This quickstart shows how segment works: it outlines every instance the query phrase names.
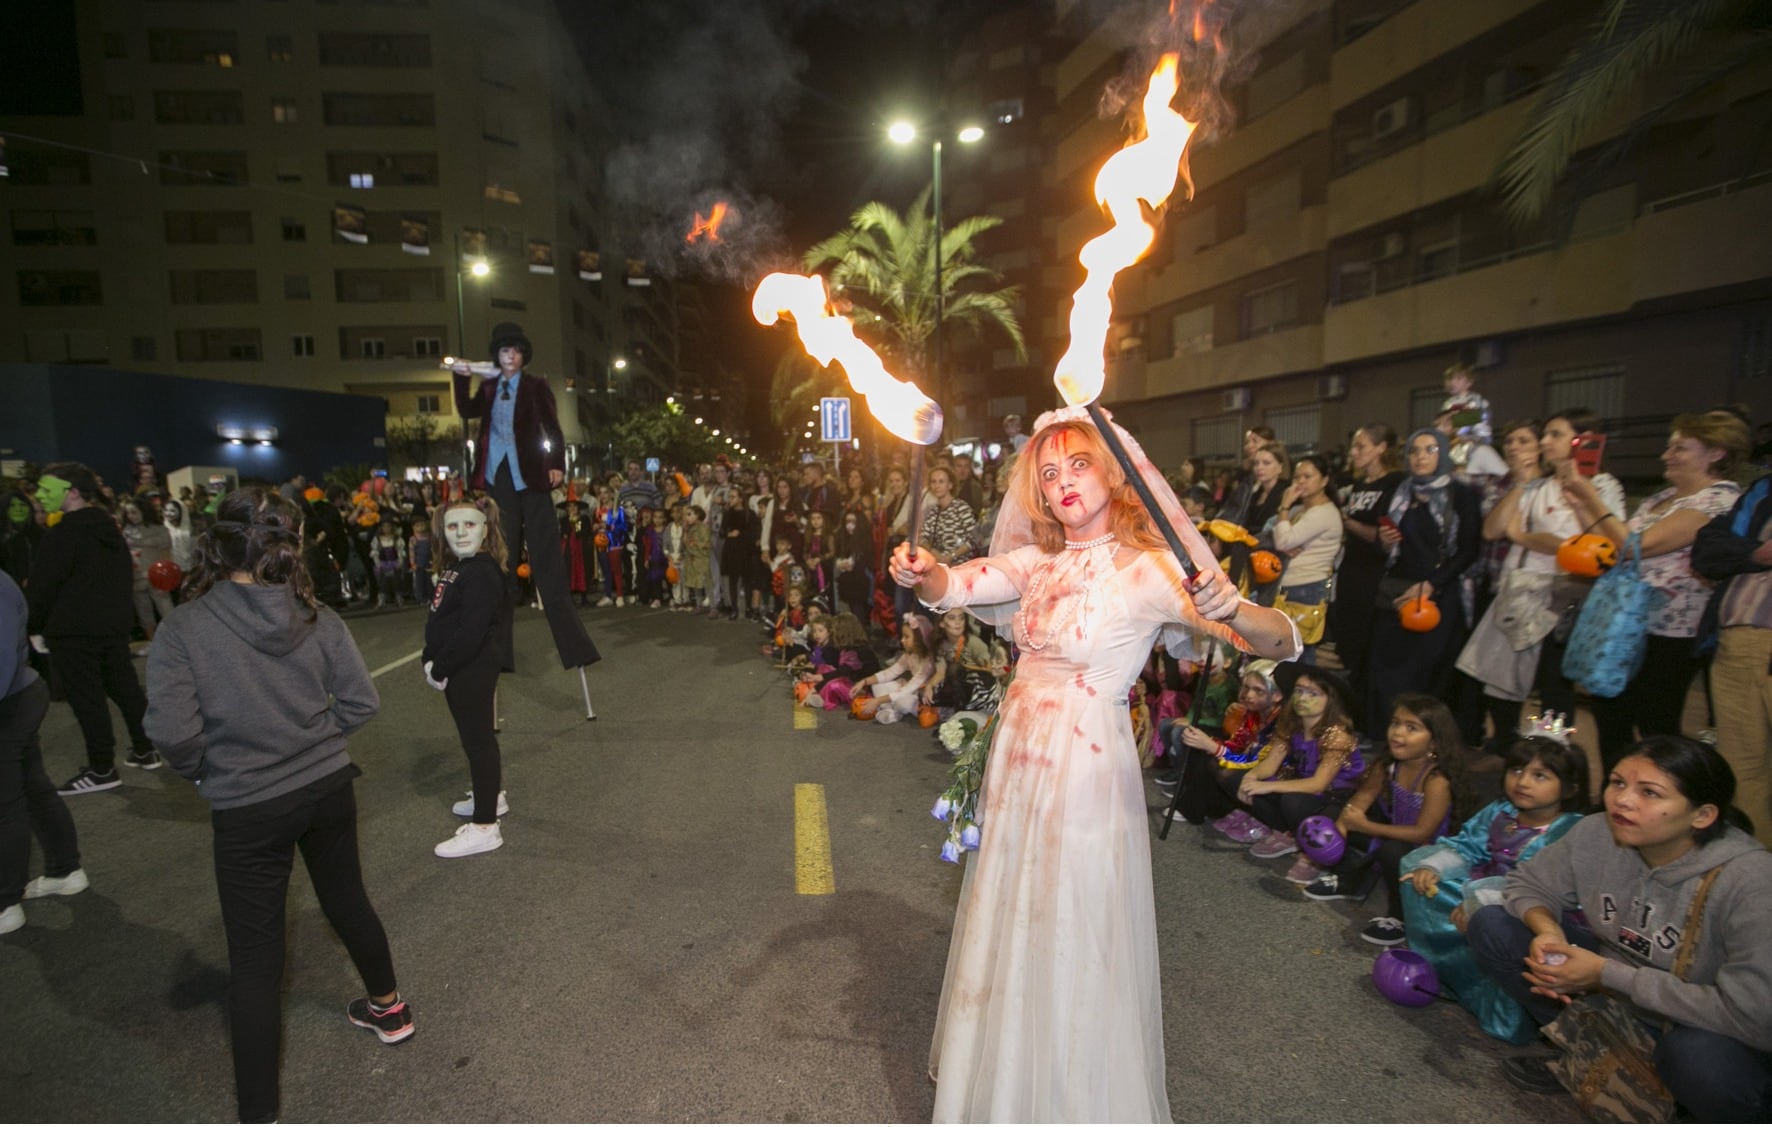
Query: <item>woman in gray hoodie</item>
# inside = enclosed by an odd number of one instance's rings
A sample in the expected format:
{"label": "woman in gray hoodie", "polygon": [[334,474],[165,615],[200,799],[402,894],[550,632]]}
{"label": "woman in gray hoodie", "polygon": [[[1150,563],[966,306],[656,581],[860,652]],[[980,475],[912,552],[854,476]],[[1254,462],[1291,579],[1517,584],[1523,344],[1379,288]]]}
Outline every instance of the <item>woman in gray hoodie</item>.
{"label": "woman in gray hoodie", "polygon": [[360,773],[347,756],[346,738],[376,715],[379,697],[342,619],[317,603],[300,554],[300,511],[274,492],[252,488],[229,493],[216,507],[214,525],[199,539],[183,602],[162,625],[149,660],[147,730],[175,771],[193,781],[212,808],[215,871],[230,960],[229,1009],[239,1116],[242,1122],[272,1122],[279,1110],[278,1065],[287,886],[299,847],[319,903],[362,977],[368,996],[349,1003],[347,1017],[391,1045],[412,1036],[411,1010],[399,997],[386,933],[365,892],[359,859],[353,779]]}
{"label": "woman in gray hoodie", "polygon": [[[1772,1111],[1772,854],[1729,818],[1735,783],[1729,764],[1712,748],[1681,736],[1654,736],[1639,743],[1612,768],[1604,789],[1604,813],[1591,815],[1506,878],[1505,904],[1483,908],[1471,917],[1466,935],[1477,963],[1541,1025],[1552,1022],[1571,998],[1602,990],[1630,1003],[1655,1042],[1654,1067],[1676,1101],[1701,1122],[1766,1122]],[[1542,1056],[1505,1060],[1504,1073],[1515,1086],[1548,1094],[1562,1090]],[[1687,926],[1701,927],[1688,971],[1682,976],[1673,971]],[[1702,883],[1715,872],[1698,920],[1688,920]]]}

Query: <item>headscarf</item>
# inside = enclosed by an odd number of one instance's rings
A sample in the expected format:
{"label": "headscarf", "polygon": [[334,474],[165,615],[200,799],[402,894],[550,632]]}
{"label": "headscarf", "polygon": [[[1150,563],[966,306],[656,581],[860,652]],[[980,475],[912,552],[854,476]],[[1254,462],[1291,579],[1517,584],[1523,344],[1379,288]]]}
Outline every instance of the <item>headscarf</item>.
{"label": "headscarf", "polygon": [[[1452,475],[1454,467],[1450,454],[1450,440],[1434,428],[1421,428],[1411,434],[1405,444],[1405,458],[1419,436],[1430,436],[1436,444],[1437,458],[1435,469],[1427,476],[1412,474],[1405,486],[1394,490],[1389,504],[1388,515],[1392,522],[1400,526],[1403,517],[1412,504],[1425,504],[1441,532],[1441,558],[1445,558],[1455,553],[1459,530],[1458,516],[1452,505]],[[1400,553],[1401,541],[1388,552],[1388,562],[1394,564]]]}
{"label": "headscarf", "polygon": [[[1168,482],[1147,457],[1135,439],[1104,409],[1102,413],[1199,571],[1223,573],[1218,561],[1183,509]],[[1032,515],[1024,508],[1015,489],[1005,487],[996,515],[989,548],[991,556],[1004,555],[1035,542]],[[1201,660],[1210,645],[1192,628],[1174,624],[1165,626],[1163,636],[1166,652],[1180,660]],[[1026,457],[1039,446],[1042,431],[1055,424],[1080,423],[1095,426],[1084,405],[1044,412],[1037,418],[1030,439],[1018,457]],[[1005,603],[969,606],[967,610],[982,621],[998,626],[1008,626],[1020,605],[1019,599]],[[1227,624],[1210,622],[1208,631],[1218,638],[1235,643],[1239,638]]]}

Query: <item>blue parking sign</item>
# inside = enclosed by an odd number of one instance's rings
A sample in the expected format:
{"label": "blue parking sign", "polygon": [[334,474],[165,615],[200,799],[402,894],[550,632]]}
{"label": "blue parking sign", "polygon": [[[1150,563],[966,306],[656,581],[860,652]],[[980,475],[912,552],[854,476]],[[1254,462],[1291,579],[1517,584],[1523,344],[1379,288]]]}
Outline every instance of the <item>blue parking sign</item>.
{"label": "blue parking sign", "polygon": [[820,411],[822,442],[848,442],[852,438],[851,427],[850,400],[846,397],[825,397],[820,400]]}

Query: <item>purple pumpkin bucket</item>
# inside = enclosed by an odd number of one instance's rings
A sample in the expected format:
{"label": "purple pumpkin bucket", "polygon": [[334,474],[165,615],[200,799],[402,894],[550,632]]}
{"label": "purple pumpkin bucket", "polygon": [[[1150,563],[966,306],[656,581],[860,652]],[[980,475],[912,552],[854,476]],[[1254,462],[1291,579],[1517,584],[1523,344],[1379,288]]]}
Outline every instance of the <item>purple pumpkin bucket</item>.
{"label": "purple pumpkin bucket", "polygon": [[1296,839],[1301,852],[1313,863],[1322,868],[1330,868],[1342,860],[1346,850],[1347,841],[1337,828],[1334,820],[1324,815],[1309,816],[1301,821],[1296,832]]}
{"label": "purple pumpkin bucket", "polygon": [[1407,1007],[1426,1007],[1438,998],[1440,986],[1436,972],[1424,956],[1406,949],[1394,948],[1385,950],[1375,960],[1372,971],[1372,978],[1379,991],[1393,1003]]}

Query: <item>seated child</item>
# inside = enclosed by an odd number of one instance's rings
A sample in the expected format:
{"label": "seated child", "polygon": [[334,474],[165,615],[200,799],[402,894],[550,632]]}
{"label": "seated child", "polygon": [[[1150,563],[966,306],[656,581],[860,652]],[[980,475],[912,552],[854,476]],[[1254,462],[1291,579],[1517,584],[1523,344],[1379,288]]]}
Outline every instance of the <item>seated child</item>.
{"label": "seated child", "polygon": [[990,652],[986,643],[971,630],[972,618],[963,608],[954,608],[943,613],[940,618],[935,673],[922,690],[922,701],[947,710],[969,709],[983,711],[994,706],[998,682],[992,673]]}
{"label": "seated child", "polygon": [[1537,1024],[1476,965],[1463,936],[1468,916],[1484,905],[1501,903],[1505,875],[1564,834],[1581,819],[1581,810],[1587,803],[1587,756],[1560,723],[1534,726],[1535,717],[1525,727],[1539,734],[1521,736],[1506,752],[1504,774],[1504,798],[1486,806],[1467,820],[1461,832],[1410,852],[1401,859],[1404,929],[1410,948],[1430,960],[1440,980],[1491,1036],[1516,1044],[1527,1044],[1537,1036]]}
{"label": "seated child", "polygon": [[[853,693],[855,681],[879,672],[879,662],[868,643],[866,629],[855,615],[846,612],[827,618],[816,619],[808,628],[818,643],[809,654],[809,668],[799,679],[809,687],[803,702],[809,707],[831,709],[848,706]],[[826,636],[821,640],[817,634],[822,627]]]}
{"label": "seated child", "polygon": [[934,676],[935,662],[932,647],[933,627],[925,616],[913,612],[902,617],[900,633],[903,649],[897,660],[879,672],[856,682],[855,691],[871,689],[874,696],[884,699],[874,716],[879,723],[890,724],[905,716],[916,714],[921,689]]}
{"label": "seated child", "polygon": [[[1279,666],[1276,679],[1288,698],[1257,764],[1242,776],[1237,795],[1267,832],[1252,844],[1249,855],[1261,861],[1277,858],[1298,852],[1294,832],[1304,819],[1346,802],[1362,778],[1364,763],[1351,717],[1353,706],[1351,689],[1334,673],[1296,662]],[[1317,868],[1301,856],[1286,877],[1295,884],[1308,885],[1318,876]]]}
{"label": "seated child", "polygon": [[1241,708],[1237,725],[1223,741],[1216,738],[1202,727],[1180,721],[1170,729],[1170,748],[1181,764],[1181,800],[1174,817],[1198,825],[1211,818],[1215,829],[1244,845],[1254,844],[1266,831],[1236,798],[1242,772],[1253,765],[1276,723],[1284,697],[1275,680],[1276,661],[1257,659],[1245,663],[1240,679],[1239,701]]}
{"label": "seated child", "polygon": [[783,607],[770,628],[772,637],[771,642],[761,647],[760,652],[767,657],[778,657],[785,661],[792,655],[791,651],[805,652],[805,630],[808,620],[807,593],[805,587],[797,584],[786,587]]}
{"label": "seated child", "polygon": [[1369,943],[1390,947],[1404,939],[1400,884],[1400,860],[1414,848],[1447,833],[1461,815],[1465,796],[1464,752],[1457,722],[1448,707],[1433,697],[1403,693],[1395,699],[1385,748],[1377,752],[1359,787],[1338,816],[1335,825],[1347,842],[1344,858],[1305,887],[1305,897],[1316,900],[1364,900],[1376,884],[1383,882],[1389,912],[1370,921],[1360,935]]}

